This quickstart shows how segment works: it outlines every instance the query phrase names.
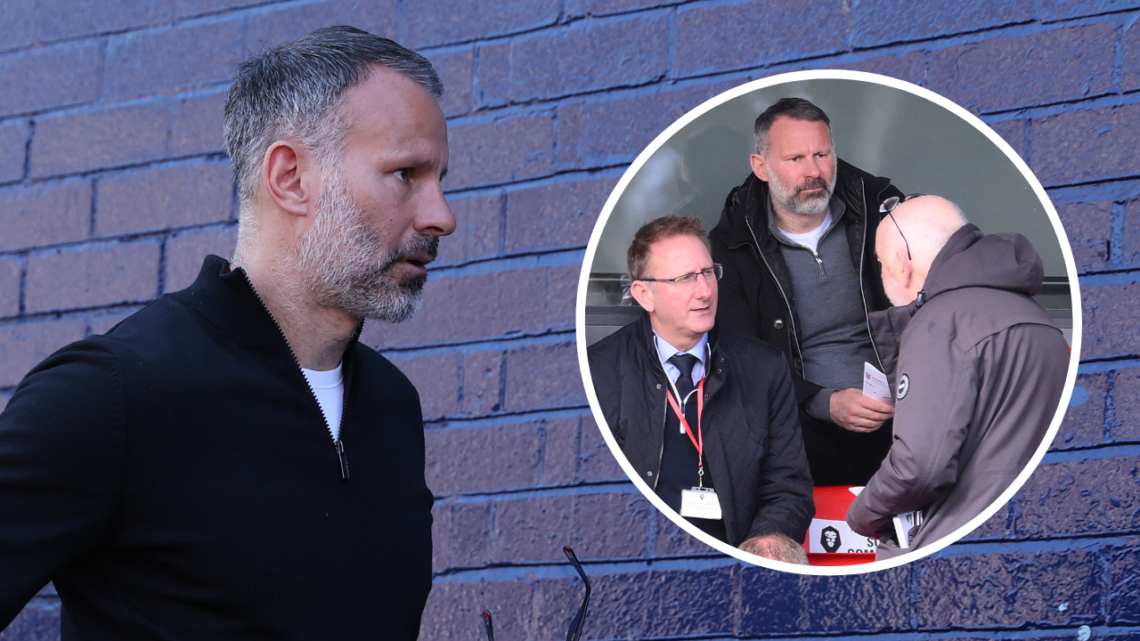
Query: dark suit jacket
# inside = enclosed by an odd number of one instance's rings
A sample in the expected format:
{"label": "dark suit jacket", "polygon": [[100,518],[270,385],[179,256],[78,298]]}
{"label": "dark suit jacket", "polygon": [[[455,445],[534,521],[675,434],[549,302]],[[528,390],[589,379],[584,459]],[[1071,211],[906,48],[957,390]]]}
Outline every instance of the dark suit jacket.
{"label": "dark suit jacket", "polygon": [[[780,533],[802,542],[813,514],[812,485],[797,416],[797,406],[786,360],[777,349],[758,340],[713,329],[710,335],[711,358],[706,376],[703,428],[708,465],[721,505],[729,544],[736,546],[752,536]],[[660,470],[667,407],[667,378],[656,353],[649,316],[644,313],[640,319],[587,349],[590,371],[605,421],[640,478],[655,489]]]}

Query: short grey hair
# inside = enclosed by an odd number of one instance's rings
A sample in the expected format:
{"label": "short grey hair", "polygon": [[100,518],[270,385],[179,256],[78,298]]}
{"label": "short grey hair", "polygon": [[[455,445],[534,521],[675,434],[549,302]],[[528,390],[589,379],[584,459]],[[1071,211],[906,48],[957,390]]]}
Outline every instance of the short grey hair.
{"label": "short grey hair", "polygon": [[242,63],[229,90],[225,106],[224,129],[226,149],[231,159],[243,218],[253,202],[260,180],[261,161],[266,151],[274,142],[292,137],[314,151],[322,165],[338,156],[342,148],[346,128],[339,111],[345,91],[368,78],[372,65],[382,65],[404,75],[424,88],[438,99],[442,96],[442,84],[430,61],[393,41],[349,26],[335,26],[320,29],[291,42],[271,48]]}
{"label": "short grey hair", "polygon": [[828,126],[830,135],[830,119],[823,110],[806,99],[795,97],[786,97],[780,99],[758,116],[754,124],[754,137],[757,154],[767,157],[768,149],[768,133],[775,121],[780,117],[786,117],[793,120],[809,122],[823,122]]}

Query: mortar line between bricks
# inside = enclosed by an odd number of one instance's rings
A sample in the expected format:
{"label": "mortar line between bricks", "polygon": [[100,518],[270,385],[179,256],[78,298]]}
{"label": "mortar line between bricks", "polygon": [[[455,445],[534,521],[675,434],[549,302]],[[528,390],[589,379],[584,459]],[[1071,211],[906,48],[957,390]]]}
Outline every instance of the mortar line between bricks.
{"label": "mortar line between bricks", "polygon": [[154,300],[152,298],[142,300],[121,300],[93,306],[62,309],[37,311],[31,314],[24,314],[18,317],[0,319],[0,329],[4,328],[31,324],[38,321],[64,320],[83,320],[87,314],[94,312],[105,312],[122,311],[128,308],[145,306]]}
{"label": "mortar line between bricks", "polygon": [[1112,573],[1112,562],[1108,554],[1101,553],[1097,554],[1095,559],[1098,565],[1099,573],[1098,581],[1101,595],[1099,614],[1101,622],[1110,620],[1110,611],[1108,603],[1110,601],[1114,586],[1111,579]]}
{"label": "mortar line between bricks", "polygon": [[[442,53],[444,49],[470,45],[486,45],[511,44],[528,40],[546,32],[553,32],[554,38],[568,32],[597,28],[610,24],[636,21],[636,17],[631,18],[629,13],[615,13],[599,16],[587,16],[563,22],[560,15],[555,17],[553,21],[527,28],[522,28],[508,33],[488,35],[464,40],[456,40],[415,47],[416,51],[428,57],[437,53]],[[665,15],[671,7],[645,7],[635,13],[643,15],[654,14]]]}
{"label": "mortar line between bricks", "polygon": [[[536,427],[538,440],[537,453],[537,463],[535,471],[536,477],[545,481],[545,463],[547,451],[547,432],[545,419],[538,419]],[[547,484],[543,483],[539,487]]]}
{"label": "mortar line between bricks", "polygon": [[1135,187],[1135,181],[1140,177],[1140,173],[1125,173],[1125,175],[1117,176],[1107,176],[1076,181],[1058,185],[1042,185],[1045,189],[1045,193],[1050,194],[1054,192],[1065,192],[1070,189],[1075,195],[1066,194],[1066,200],[1059,202],[1066,203],[1083,202],[1077,198],[1081,193],[1089,193],[1096,194],[1097,188],[1106,189],[1116,187],[1118,193],[1127,194],[1122,196],[1107,195],[1099,200],[1115,200],[1122,197],[1127,198],[1133,197],[1135,193],[1140,192],[1140,188]]}
{"label": "mortar line between bricks", "polygon": [[[433,577],[433,584],[464,583],[490,581],[512,581],[551,578],[578,578],[575,571],[566,561],[553,560],[549,561],[521,561],[508,564],[493,564],[467,569],[451,569],[436,573]],[[735,558],[717,554],[703,557],[690,557],[659,559],[624,559],[582,560],[582,564],[590,577],[655,570],[661,571],[690,570],[711,570],[742,564]],[[560,546],[552,546],[552,551],[557,551]]]}
{"label": "mortar line between bricks", "polygon": [[1116,93],[1123,93],[1124,81],[1124,72],[1123,68],[1124,58],[1124,37],[1128,27],[1125,24],[1117,23],[1114,29],[1114,38],[1113,65],[1111,72],[1111,85]]}
{"label": "mortar line between bricks", "polygon": [[635,486],[629,481],[600,481],[596,482],[585,482],[574,485],[554,485],[517,488],[506,488],[476,492],[468,492],[451,495],[434,495],[437,501],[446,501],[456,504],[479,504],[486,503],[488,499],[504,498],[514,500],[605,494],[620,494],[638,497],[642,496]]}
{"label": "mortar line between bricks", "polygon": [[96,176],[91,180],[91,184],[89,210],[89,217],[88,240],[96,237],[97,217],[98,207],[97,207],[100,182],[100,177]]}
{"label": "mortar line between bricks", "polygon": [[1131,284],[1140,281],[1140,268],[1131,267],[1104,271],[1091,272],[1086,275],[1079,275],[1079,281],[1081,285],[1098,286],[1120,284]]}
{"label": "mortar line between bricks", "polygon": [[1115,384],[1117,376],[1117,370],[1108,371],[1105,378],[1104,411],[1103,434],[1103,440],[1105,444],[1115,444],[1115,437],[1114,432],[1116,416],[1115,399]]}
{"label": "mortar line between bricks", "polygon": [[1096,373],[1117,370],[1125,370],[1140,367],[1140,358],[1133,356],[1125,357],[1117,357],[1101,360],[1093,360],[1082,362],[1078,368],[1078,373],[1082,374],[1089,373]]}
{"label": "mortar line between bricks", "polygon": [[264,0],[261,2],[256,2],[249,5],[236,8],[228,8],[209,10],[200,13],[181,16],[175,16],[172,24],[179,25],[189,20],[214,16],[225,14],[238,15],[245,13],[251,13],[266,6],[273,5],[289,7],[291,3],[282,3],[275,0]]}
{"label": "mortar line between bricks", "polygon": [[1024,155],[1024,161],[1027,167],[1033,162],[1034,158],[1033,154],[1034,130],[1034,122],[1032,118],[1024,119],[1023,137],[1024,147],[1023,151]]}
{"label": "mortar line between bricks", "polygon": [[444,342],[421,346],[383,346],[377,349],[380,353],[402,358],[454,353],[457,349],[466,353],[542,345],[551,345],[576,342],[576,334],[573,329],[514,334],[495,337],[481,337],[466,341]]}
{"label": "mortar line between bricks", "polygon": [[429,274],[444,278],[453,278],[477,275],[496,274],[506,271],[523,269],[527,270],[546,267],[576,266],[583,262],[585,250],[584,244],[561,248],[520,252],[506,255],[476,259],[429,268]]}
{"label": "mortar line between bricks", "polygon": [[1039,10],[1037,13],[1037,20],[1042,25],[1058,25],[1069,26],[1065,23],[1083,22],[1088,21],[1102,21],[1107,17],[1116,17],[1125,14],[1136,12],[1137,7],[1127,7],[1120,9],[1110,9],[1096,13],[1072,17],[1066,17],[1050,20],[1041,17]]}
{"label": "mortar line between bricks", "polygon": [[1115,265],[1122,264],[1124,252],[1125,218],[1125,203],[1118,201],[1112,203],[1112,222],[1110,240],[1110,248],[1109,257],[1111,262]]}
{"label": "mortar line between bricks", "polygon": [[433,432],[443,432],[454,429],[477,429],[510,426],[543,420],[568,419],[580,419],[584,417],[592,417],[589,406],[583,406],[578,408],[562,408],[554,410],[531,410],[510,414],[500,414],[465,417],[445,417],[424,422],[425,430]]}
{"label": "mortar line between bricks", "polygon": [[165,234],[160,237],[159,246],[159,258],[157,267],[156,282],[156,299],[164,294],[166,290],[166,281],[167,253],[169,238],[169,234]]}
{"label": "mortar line between bricks", "polygon": [[120,164],[116,164],[61,173],[38,176],[25,181],[25,187],[34,187],[47,183],[86,179],[110,174],[125,173],[132,170],[178,166],[182,163],[189,160],[199,160],[203,161],[228,160],[223,152],[209,152],[196,154],[172,155]]}
{"label": "mortar line between bricks", "polygon": [[[714,70],[682,76],[666,76],[657,80],[629,85],[618,85],[581,91],[524,102],[510,103],[452,117],[449,121],[461,124],[490,121],[513,114],[525,115],[598,95],[614,100],[653,93],[648,89],[671,90],[726,82],[739,75],[740,84],[757,79],[757,74],[768,76],[788,71],[807,63],[822,62],[826,66],[854,63],[892,53],[903,55],[913,52],[916,44],[934,42],[945,43],[943,48],[984,41],[989,38],[973,38],[940,36],[929,40],[904,43],[896,43],[860,49],[811,55],[759,65]],[[1056,113],[1055,106],[1093,103],[1097,107],[1096,100],[1086,96],[1076,100],[1016,107],[988,112],[979,116],[993,116],[1023,114],[1028,116],[1049,114],[1036,112],[1046,109]],[[1120,98],[1122,94],[1109,92],[1101,95],[1102,99]],[[1030,35],[1040,31],[1026,31]]]}
{"label": "mortar line between bricks", "polygon": [[21,256],[20,269],[18,287],[18,295],[17,316],[22,318],[25,315],[26,307],[28,268],[29,257],[25,254]]}
{"label": "mortar line between bricks", "polygon": [[1105,201],[1127,201],[1140,195],[1140,184],[1136,180],[1111,178],[1102,181],[1070,187],[1063,187],[1047,188],[1046,191],[1051,201],[1055,204],[1066,204],[1081,203],[1098,200]]}
{"label": "mortar line between bricks", "polygon": [[1077,16],[1070,16],[1053,20],[1044,20],[1040,18],[1040,12],[1035,12],[1034,18],[970,30],[865,46],[852,46],[851,51],[878,51],[883,48],[896,47],[911,47],[915,45],[938,43],[946,43],[945,48],[1000,38],[1016,38],[1046,33],[1070,27],[1115,22],[1118,18],[1115,14],[1136,13],[1137,7],[1131,7],[1120,10]]}
{"label": "mortar line between bricks", "polygon": [[[233,9],[214,11],[180,17],[174,16],[167,20],[98,31],[98,32],[67,36],[53,40],[44,41],[38,45],[45,48],[53,46],[71,44],[87,40],[99,39],[108,40],[112,37],[130,37],[151,32],[159,32],[186,26],[207,25],[234,21],[235,18],[242,19],[249,10],[266,6],[273,3],[268,2],[258,5]],[[285,7],[291,3],[284,3]]]}
{"label": "mortar line between bricks", "polygon": [[967,556],[977,556],[987,554],[1019,554],[1036,555],[1047,552],[1064,554],[1076,550],[1094,551],[1105,548],[1124,547],[1134,547],[1136,542],[1135,533],[1131,531],[1105,534],[1050,534],[1048,539],[992,539],[969,541],[959,541],[928,558],[932,560],[937,559],[949,559]]}
{"label": "mortar line between bricks", "polygon": [[234,228],[235,223],[226,221],[195,225],[180,226],[161,229],[122,233],[103,237],[97,237],[59,243],[0,250],[0,257],[11,255],[20,255],[32,253],[45,253],[50,251],[71,249],[136,242],[144,242],[150,240],[160,240],[168,234],[175,234],[198,231],[224,231],[230,228]]}
{"label": "mortar line between bricks", "polygon": [[454,197],[458,200],[477,197],[509,195],[514,192],[523,191],[535,188],[609,178],[620,178],[631,163],[625,162],[586,168],[576,168],[555,171],[551,173],[504,183],[482,184],[446,190],[445,195],[449,200]]}
{"label": "mortar line between bricks", "polygon": [[1078,448],[1062,450],[1050,450],[1043,458],[1042,463],[1054,463],[1087,460],[1096,460],[1124,456],[1140,456],[1140,443],[1134,442],[1120,442],[1092,446],[1085,448]]}
{"label": "mortar line between bricks", "polygon": [[36,122],[33,118],[27,121],[28,130],[25,142],[24,156],[24,160],[20,182],[28,182],[31,172],[32,144],[35,136]]}
{"label": "mortar line between bricks", "polygon": [[[1053,627],[1024,629],[1007,625],[988,627],[943,627],[930,631],[848,632],[838,634],[814,631],[808,633],[796,632],[730,636],[718,635],[692,635],[661,637],[636,637],[645,641],[668,641],[675,640],[696,641],[733,641],[771,639],[794,639],[798,641],[900,641],[923,640],[930,641],[949,640],[960,641],[965,633],[999,641],[1011,641],[1041,639],[1057,639],[1060,634],[1072,633],[1073,639],[1081,625],[1077,623]],[[1091,626],[1095,640],[1097,634],[1112,634],[1140,632],[1140,627],[1132,625],[1116,626]]]}
{"label": "mortar line between bricks", "polygon": [[[476,417],[467,422],[461,417],[445,417],[425,423],[425,428],[434,431],[444,431],[450,429],[470,429],[496,427],[534,422],[545,419],[572,418],[581,417],[583,412],[590,413],[589,405],[571,405],[547,408],[528,409],[514,413],[510,412],[498,413],[490,417]],[[447,427],[431,427],[435,421],[446,423]],[[495,422],[482,423],[486,420]]]}

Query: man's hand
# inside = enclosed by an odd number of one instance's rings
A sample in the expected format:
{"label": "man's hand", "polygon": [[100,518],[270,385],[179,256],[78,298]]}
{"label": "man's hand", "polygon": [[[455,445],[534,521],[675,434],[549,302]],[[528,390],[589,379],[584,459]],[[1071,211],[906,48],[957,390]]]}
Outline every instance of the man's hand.
{"label": "man's hand", "polygon": [[770,534],[753,537],[740,544],[739,549],[750,554],[778,561],[795,564],[808,565],[808,559],[802,546],[786,535],[780,534]]}
{"label": "man's hand", "polygon": [[859,433],[867,433],[875,431],[882,426],[884,422],[893,416],[894,408],[889,404],[875,400],[863,395],[861,391],[856,389],[847,389],[834,392],[830,398],[830,414],[833,422],[846,430]]}

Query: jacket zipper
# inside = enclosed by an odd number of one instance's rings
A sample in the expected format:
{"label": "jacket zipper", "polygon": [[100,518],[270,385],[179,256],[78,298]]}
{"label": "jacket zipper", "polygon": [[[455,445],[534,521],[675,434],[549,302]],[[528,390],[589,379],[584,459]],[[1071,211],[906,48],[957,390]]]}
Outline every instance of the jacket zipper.
{"label": "jacket zipper", "polygon": [[[320,411],[320,404],[314,391],[303,373],[301,364],[279,324],[267,307],[257,291],[253,286],[245,271],[241,268],[240,273],[263,309],[270,318],[287,348],[305,383],[310,395],[317,404]],[[338,458],[342,480],[349,480],[349,474],[348,459],[341,439],[333,436],[332,430],[327,418],[321,409],[322,420],[330,437],[333,442]],[[344,395],[341,414],[338,427],[338,434],[343,434],[344,422],[344,415],[347,410],[347,400],[349,387],[350,373],[345,367],[344,376]]]}
{"label": "jacket zipper", "polygon": [[[882,360],[875,342],[869,319],[869,307],[867,303],[864,284],[864,267],[867,231],[870,212],[864,211],[864,219],[862,229],[862,237],[860,251],[859,278],[860,288],[860,292],[865,314],[865,322],[872,348],[878,363],[879,371],[883,370]],[[859,178],[859,197],[858,202],[863,204],[866,209],[865,192],[865,188],[863,180]]]}
{"label": "jacket zipper", "polygon": [[803,371],[802,363],[801,350],[795,325],[794,315],[790,302],[779,281],[763,253],[760,249],[760,245],[750,220],[748,216],[745,216],[745,222],[751,234],[754,244],[754,251],[769,272],[783,299],[788,312],[788,322],[790,330],[790,336],[792,343],[795,347],[796,357],[801,359],[801,377],[806,378],[806,372]]}
{"label": "jacket zipper", "polygon": [[822,276],[826,277],[826,271],[822,259],[817,252],[809,249],[811,251],[812,255],[817,263],[819,269]]}
{"label": "jacket zipper", "polygon": [[[665,435],[664,432],[667,419],[668,403],[667,399],[663,405],[660,423],[662,426],[662,438],[659,453],[658,462],[653,480],[652,489],[656,492],[657,485],[659,481],[661,470],[663,464],[664,444]],[[656,367],[656,371],[661,373],[667,383],[668,377],[660,363],[658,358],[653,355],[647,355],[655,357],[650,359],[652,365]],[[660,382],[657,387],[660,388]]]}

